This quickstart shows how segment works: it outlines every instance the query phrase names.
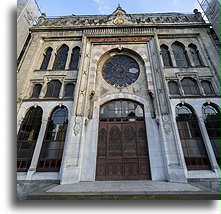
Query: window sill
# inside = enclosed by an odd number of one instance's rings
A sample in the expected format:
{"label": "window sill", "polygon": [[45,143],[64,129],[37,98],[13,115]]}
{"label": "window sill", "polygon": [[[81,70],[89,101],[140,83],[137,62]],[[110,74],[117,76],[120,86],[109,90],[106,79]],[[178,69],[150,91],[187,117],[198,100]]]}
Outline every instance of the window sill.
{"label": "window sill", "polygon": [[68,71],[74,72],[78,72],[78,68],[77,70],[68,69],[56,70],[51,69],[49,70],[44,70],[38,69],[40,70],[34,70],[34,72],[70,72]]}
{"label": "window sill", "polygon": [[165,69],[184,69],[197,68],[203,69],[204,68],[208,68],[208,66],[184,66],[186,67],[182,66],[164,66]]}
{"label": "window sill", "polygon": [[174,99],[179,98],[179,99],[194,98],[220,98],[220,95],[169,95],[170,98]]}
{"label": "window sill", "polygon": [[22,101],[24,102],[31,102],[29,101],[38,102],[53,101],[73,101],[74,100],[73,96],[72,98],[40,98],[42,99],[38,98],[29,98]]}

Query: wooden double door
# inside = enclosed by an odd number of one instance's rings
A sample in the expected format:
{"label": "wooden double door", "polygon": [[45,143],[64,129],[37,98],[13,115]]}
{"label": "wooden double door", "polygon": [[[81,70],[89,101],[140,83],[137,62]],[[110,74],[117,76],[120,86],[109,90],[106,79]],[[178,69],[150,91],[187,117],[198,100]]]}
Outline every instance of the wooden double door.
{"label": "wooden double door", "polygon": [[100,118],[99,129],[96,170],[96,180],[150,180],[151,178],[147,144],[146,131],[144,119],[140,114],[137,118],[135,113],[127,117],[118,117],[112,118],[108,118],[108,114],[105,118]]}

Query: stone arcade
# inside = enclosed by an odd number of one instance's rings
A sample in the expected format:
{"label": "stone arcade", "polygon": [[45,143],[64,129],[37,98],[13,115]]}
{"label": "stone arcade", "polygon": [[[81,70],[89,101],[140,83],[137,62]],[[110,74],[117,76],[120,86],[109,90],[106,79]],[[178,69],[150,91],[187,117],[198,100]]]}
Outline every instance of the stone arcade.
{"label": "stone arcade", "polygon": [[61,184],[72,184],[84,181],[102,181],[139,180],[165,181],[175,183],[186,183],[190,181],[205,181],[212,185],[218,182],[220,172],[219,163],[219,55],[209,32],[209,24],[205,23],[198,11],[192,14],[168,13],[128,14],[120,6],[110,15],[85,15],[77,16],[73,15],[53,18],[48,18],[43,13],[36,25],[31,28],[31,39],[18,66],[17,81],[17,109],[18,123],[17,176],[18,182],[57,181]]}

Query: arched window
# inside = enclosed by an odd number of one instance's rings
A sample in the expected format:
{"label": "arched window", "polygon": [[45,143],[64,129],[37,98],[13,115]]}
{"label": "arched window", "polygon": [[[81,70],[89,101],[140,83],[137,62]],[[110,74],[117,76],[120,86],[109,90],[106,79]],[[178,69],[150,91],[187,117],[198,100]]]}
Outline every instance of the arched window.
{"label": "arched window", "polygon": [[202,66],[203,65],[200,57],[199,52],[197,49],[197,46],[193,44],[191,44],[187,47],[189,47],[189,50],[192,56],[192,58],[194,62],[195,66]]}
{"label": "arched window", "polygon": [[53,50],[50,46],[49,48],[47,48],[46,52],[45,52],[43,61],[40,69],[43,70],[47,70],[48,66],[51,56]]}
{"label": "arched window", "polygon": [[170,53],[167,46],[166,45],[162,45],[160,46],[163,62],[165,67],[166,66],[172,66],[172,61],[171,60]]}
{"label": "arched window", "polygon": [[47,91],[45,97],[53,97],[58,98],[59,96],[61,86],[61,82],[58,80],[54,80],[50,81],[47,85]]}
{"label": "arched window", "polygon": [[183,78],[181,82],[182,87],[184,91],[184,94],[187,95],[200,95],[199,89],[197,84],[196,80],[195,80],[191,78]]}
{"label": "arched window", "polygon": [[77,70],[78,69],[78,65],[80,57],[80,48],[78,47],[74,47],[72,51],[70,64],[69,69],[73,70]]}
{"label": "arched window", "polygon": [[180,104],[179,103],[176,107],[176,119],[179,133],[183,151],[186,164],[188,170],[204,170],[211,169],[210,161],[209,160],[204,143],[202,138],[201,133],[196,116],[188,106]]}
{"label": "arched window", "polygon": [[205,125],[211,142],[215,155],[217,162],[219,165],[220,167],[220,115],[221,117],[219,109],[214,105],[206,103],[202,106],[202,111],[205,117]]}
{"label": "arched window", "polygon": [[39,96],[41,91],[42,85],[40,84],[35,84],[33,90],[31,97],[34,98],[39,98]]}
{"label": "arched window", "polygon": [[168,83],[169,91],[171,95],[180,95],[178,84],[174,81],[169,81]]}
{"label": "arched window", "polygon": [[176,65],[179,67],[186,67],[190,65],[187,55],[185,48],[185,47],[182,43],[176,42],[175,41],[172,45],[173,53],[176,61]]}
{"label": "arched window", "polygon": [[42,120],[42,116],[43,110],[39,107],[32,107],[26,114],[24,119],[21,125],[17,138],[17,171],[22,172],[22,171],[26,171],[29,169],[34,151],[36,143],[39,133],[41,125]]}
{"label": "arched window", "polygon": [[65,68],[66,63],[68,54],[69,47],[67,45],[63,45],[58,49],[54,64],[53,69],[56,70],[64,70]]}
{"label": "arched window", "polygon": [[41,150],[37,168],[37,171],[53,171],[55,172],[59,171],[61,163],[64,145],[66,134],[68,123],[68,109],[64,106],[59,107],[55,108],[50,117],[48,122],[44,139]]}
{"label": "arched window", "polygon": [[215,93],[212,85],[210,81],[207,81],[205,80],[201,82],[201,84],[203,88],[205,94],[208,95],[214,95]]}
{"label": "arched window", "polygon": [[64,97],[73,97],[74,90],[75,86],[73,83],[67,83],[65,86],[65,92]]}

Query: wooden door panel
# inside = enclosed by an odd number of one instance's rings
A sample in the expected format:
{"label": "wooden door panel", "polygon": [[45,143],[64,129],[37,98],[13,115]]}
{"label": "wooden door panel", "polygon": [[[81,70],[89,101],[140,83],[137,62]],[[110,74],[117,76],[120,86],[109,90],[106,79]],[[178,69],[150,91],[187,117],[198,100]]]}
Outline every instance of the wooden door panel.
{"label": "wooden door panel", "polygon": [[[139,120],[134,119],[120,118],[115,119],[101,119],[99,126],[98,142],[97,155],[97,159],[96,180],[132,180],[151,179],[149,161],[147,139],[146,134],[146,130],[144,120],[140,118]],[[112,105],[111,110],[111,116],[113,112]]]}

